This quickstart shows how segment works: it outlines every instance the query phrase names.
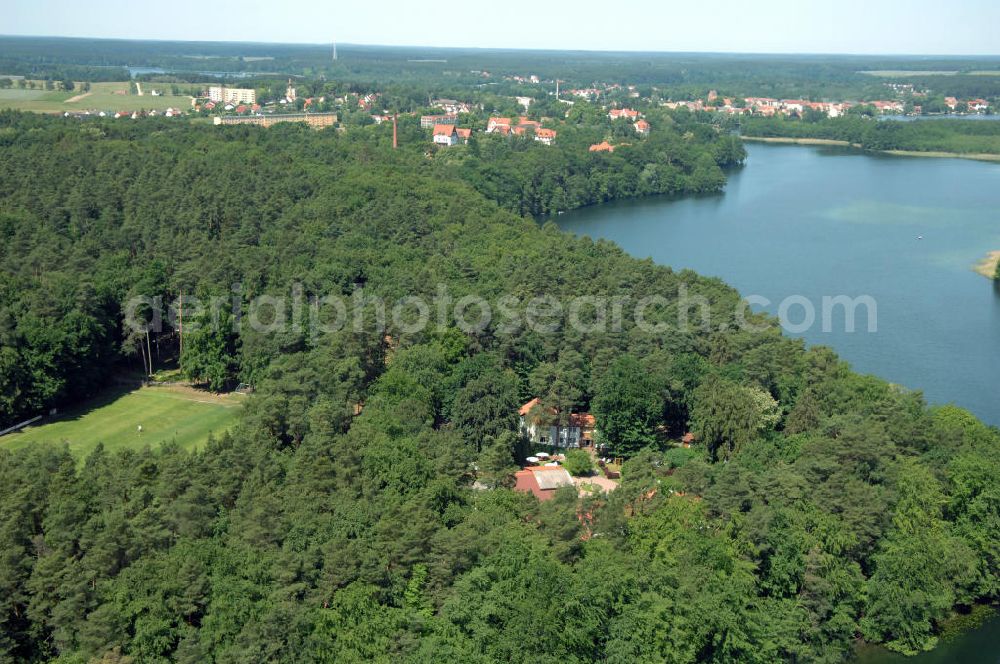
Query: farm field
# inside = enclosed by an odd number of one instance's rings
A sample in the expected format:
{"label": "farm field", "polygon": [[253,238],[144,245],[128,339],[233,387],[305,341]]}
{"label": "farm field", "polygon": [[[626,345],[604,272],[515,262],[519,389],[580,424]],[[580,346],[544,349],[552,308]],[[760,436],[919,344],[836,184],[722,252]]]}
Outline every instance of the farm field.
{"label": "farm field", "polygon": [[80,111],[110,111],[165,110],[169,108],[189,109],[191,97],[184,95],[167,95],[153,96],[148,92],[155,87],[144,83],[145,95],[128,94],[131,83],[124,81],[92,83],[90,92],[82,92],[78,83],[74,91],[53,91],[11,88],[0,90],[0,108],[46,113],[58,113]]}
{"label": "farm field", "polygon": [[173,440],[186,449],[192,449],[204,443],[210,434],[220,435],[235,424],[242,410],[242,395],[220,395],[180,386],[158,386],[110,392],[78,408],[17,432],[0,437],[0,449],[14,450],[30,446],[68,443],[70,449],[76,457],[83,458],[102,442],[108,451],[129,447],[156,446]]}

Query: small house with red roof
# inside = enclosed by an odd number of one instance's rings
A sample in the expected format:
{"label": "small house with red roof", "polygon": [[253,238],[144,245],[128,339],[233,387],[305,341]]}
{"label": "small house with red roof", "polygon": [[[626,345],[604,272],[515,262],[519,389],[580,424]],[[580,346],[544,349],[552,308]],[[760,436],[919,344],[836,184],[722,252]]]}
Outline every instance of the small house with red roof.
{"label": "small house with red roof", "polygon": [[486,133],[492,133],[497,132],[506,134],[510,132],[512,122],[510,118],[494,117],[490,117],[487,124]]}
{"label": "small house with red roof", "polygon": [[614,120],[625,118],[623,119],[635,120],[641,117],[640,113],[638,111],[631,109],[626,108],[622,109],[611,109],[608,114],[609,119]]}
{"label": "small house with red roof", "polygon": [[529,492],[536,496],[540,501],[548,500],[554,497],[556,490],[565,486],[573,487],[574,483],[572,477],[566,469],[560,466],[539,466],[535,467],[529,467],[515,473],[515,491]]}
{"label": "small house with red roof", "polygon": [[434,126],[433,133],[433,142],[440,145],[447,146],[452,146],[457,145],[460,139],[455,125],[449,124],[439,124]]}
{"label": "small house with red roof", "polygon": [[542,127],[535,129],[533,139],[546,145],[551,145],[558,133],[554,130]]}
{"label": "small house with red roof", "polygon": [[651,128],[649,123],[646,120],[640,119],[634,125],[636,132],[642,136],[648,136]]}

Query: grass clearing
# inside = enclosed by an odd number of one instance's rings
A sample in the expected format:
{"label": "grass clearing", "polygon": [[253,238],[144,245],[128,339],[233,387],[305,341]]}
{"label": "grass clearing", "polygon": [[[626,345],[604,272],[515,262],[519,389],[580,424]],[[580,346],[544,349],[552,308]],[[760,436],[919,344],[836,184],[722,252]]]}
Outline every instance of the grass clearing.
{"label": "grass clearing", "polygon": [[[171,108],[186,110],[191,107],[191,96],[164,94],[152,96],[152,89],[159,89],[156,84],[142,84],[144,95],[134,94],[130,81],[92,83],[90,91],[85,93],[81,90],[79,82],[73,91],[47,91],[43,89],[25,89],[13,88],[0,90],[0,108],[46,113],[56,113],[90,111],[97,112],[102,111],[106,112],[156,110],[161,111]],[[162,85],[169,90],[170,85]]]}
{"label": "grass clearing", "polygon": [[[242,395],[220,395],[180,386],[158,386],[114,390],[55,418],[46,418],[43,424],[28,427],[21,431],[0,437],[0,448],[14,450],[33,445],[68,444],[74,455],[83,458],[102,442],[108,451],[126,448],[140,448],[146,445],[155,447],[173,440],[186,449],[192,449],[204,443],[210,434],[220,435],[235,425],[242,411]],[[143,433],[137,432],[140,424]]]}

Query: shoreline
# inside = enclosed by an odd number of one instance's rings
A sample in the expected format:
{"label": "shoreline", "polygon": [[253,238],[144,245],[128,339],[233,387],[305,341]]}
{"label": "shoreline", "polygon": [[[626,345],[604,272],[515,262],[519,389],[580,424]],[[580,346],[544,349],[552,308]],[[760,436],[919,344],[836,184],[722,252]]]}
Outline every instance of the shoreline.
{"label": "shoreline", "polygon": [[987,278],[992,280],[996,278],[997,271],[1000,266],[1000,250],[988,252],[987,256],[981,260],[975,265],[974,270],[979,274]]}
{"label": "shoreline", "polygon": [[740,136],[745,141],[788,144],[809,145],[836,146],[845,147],[855,147],[860,148],[860,144],[853,144],[845,140],[813,138],[777,137],[766,137]]}
{"label": "shoreline", "polygon": [[940,151],[886,150],[865,150],[862,145],[843,140],[812,138],[740,136],[744,141],[768,143],[825,146],[850,147],[877,154],[906,157],[939,158],[954,158],[990,162],[1000,162],[1000,154],[986,153],[959,153]]}

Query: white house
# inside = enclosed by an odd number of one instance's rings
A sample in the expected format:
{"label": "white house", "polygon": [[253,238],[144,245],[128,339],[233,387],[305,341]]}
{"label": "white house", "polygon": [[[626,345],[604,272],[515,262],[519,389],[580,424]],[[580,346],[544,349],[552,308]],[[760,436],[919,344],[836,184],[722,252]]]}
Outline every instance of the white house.
{"label": "white house", "polygon": [[434,126],[433,133],[433,142],[440,145],[449,146],[457,145],[460,139],[457,131],[455,125],[447,124],[439,124]]}
{"label": "white house", "polygon": [[534,140],[542,143],[546,145],[551,145],[558,133],[554,130],[546,128],[538,128],[534,130]]}
{"label": "white house", "polygon": [[486,133],[493,133],[498,131],[502,133],[509,133],[512,123],[510,118],[490,117],[487,124]]}
{"label": "white house", "polygon": [[553,423],[557,417],[554,411],[545,412],[539,405],[539,398],[534,398],[519,408],[520,426],[521,431],[534,444],[573,448],[593,446],[596,419],[590,413],[570,413],[567,424],[557,427]]}
{"label": "white house", "polygon": [[637,110],[626,108],[624,109],[611,109],[608,114],[609,119],[614,120],[623,118],[633,120],[637,119],[642,116]]}

